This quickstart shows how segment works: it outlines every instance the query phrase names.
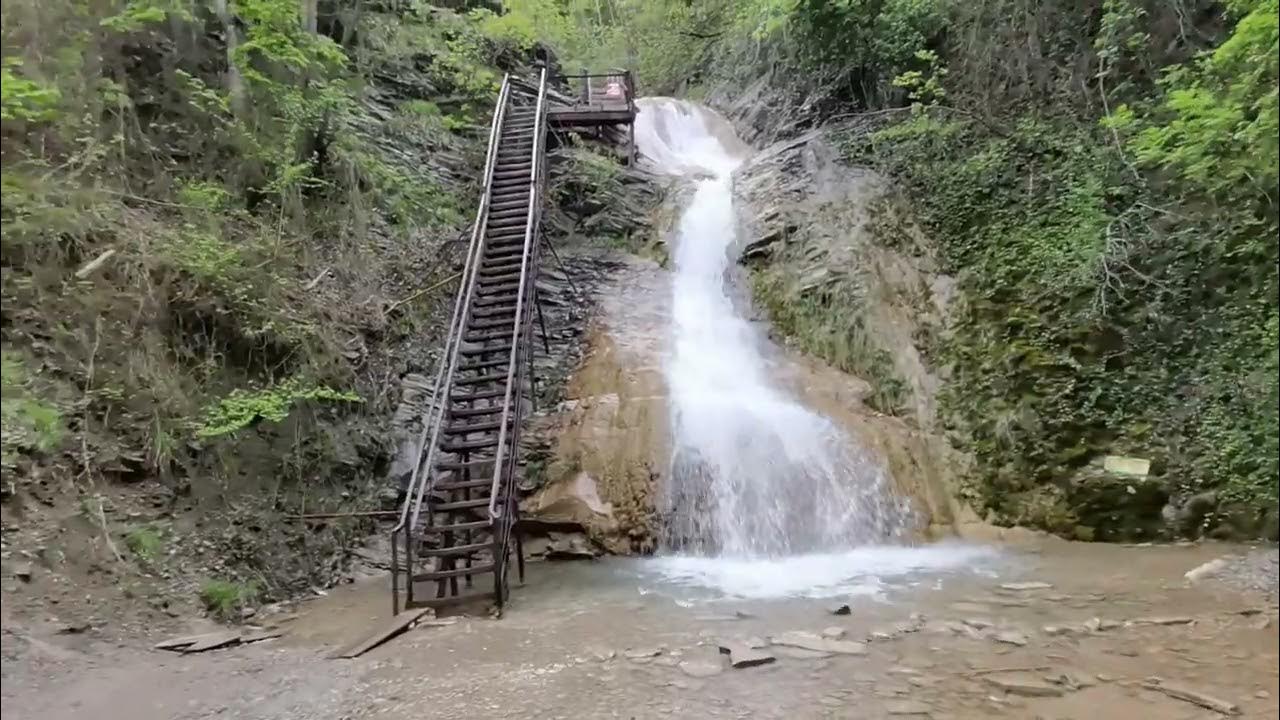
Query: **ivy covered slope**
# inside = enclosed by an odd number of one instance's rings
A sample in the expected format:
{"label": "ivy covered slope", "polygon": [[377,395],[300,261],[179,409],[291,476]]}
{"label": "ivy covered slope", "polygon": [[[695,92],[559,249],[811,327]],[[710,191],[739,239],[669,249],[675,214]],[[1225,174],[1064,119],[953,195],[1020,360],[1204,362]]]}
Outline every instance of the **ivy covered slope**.
{"label": "ivy covered slope", "polygon": [[[399,375],[427,367],[453,284],[501,66],[512,67],[525,41],[494,31],[492,12],[461,14],[424,3],[361,4],[258,0],[236,2],[17,0],[3,4],[3,228],[3,452],[6,529],[40,521],[38,509],[93,498],[111,532],[126,533],[139,516],[175,535],[210,512],[228,512],[235,522],[259,532],[282,513],[370,508],[392,440],[386,432]],[[283,535],[235,540],[227,574],[253,577],[264,592],[277,595],[322,581],[328,566],[285,569],[299,548]],[[122,480],[161,499],[159,507],[132,514]]]}
{"label": "ivy covered slope", "polygon": [[[737,92],[757,99],[743,121],[766,139],[830,123],[850,164],[869,165],[897,179],[938,251],[941,269],[958,281],[945,332],[921,346],[933,365],[948,372],[939,410],[953,443],[976,459],[964,492],[995,522],[1036,526],[1083,539],[1145,538],[1160,534],[1275,535],[1278,466],[1277,207],[1277,61],[1277,0],[1100,0],[1093,3],[930,0],[749,0],[737,2],[627,4],[647,87],[710,93],[728,104]],[[765,304],[785,303],[784,326],[820,335],[798,341],[821,354],[846,313],[840,288],[795,288]],[[1109,454],[1150,459],[1150,476],[1123,476],[1102,471]],[[760,94],[761,82],[783,91]]]}

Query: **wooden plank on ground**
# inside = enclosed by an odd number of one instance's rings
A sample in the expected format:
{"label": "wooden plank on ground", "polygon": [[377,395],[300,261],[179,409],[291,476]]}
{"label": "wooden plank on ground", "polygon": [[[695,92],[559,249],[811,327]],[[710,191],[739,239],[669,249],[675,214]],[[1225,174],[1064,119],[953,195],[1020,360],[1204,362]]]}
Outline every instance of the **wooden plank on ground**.
{"label": "wooden plank on ground", "polygon": [[182,649],[182,653],[187,654],[216,649],[237,643],[242,635],[242,631],[237,630],[219,633],[212,633],[200,640]]}
{"label": "wooden plank on ground", "polygon": [[282,637],[284,633],[283,630],[271,628],[272,629],[263,629],[243,635],[240,639],[240,643],[245,644],[252,643]]}
{"label": "wooden plank on ground", "polygon": [[155,644],[153,649],[168,650],[177,650],[217,635],[225,634],[222,632],[215,632],[188,636],[171,638]]}
{"label": "wooden plank on ground", "polygon": [[422,607],[404,611],[396,615],[377,627],[371,634],[358,641],[337,650],[328,657],[334,659],[345,659],[354,658],[381,644],[401,632],[418,619],[434,610],[429,607]]}

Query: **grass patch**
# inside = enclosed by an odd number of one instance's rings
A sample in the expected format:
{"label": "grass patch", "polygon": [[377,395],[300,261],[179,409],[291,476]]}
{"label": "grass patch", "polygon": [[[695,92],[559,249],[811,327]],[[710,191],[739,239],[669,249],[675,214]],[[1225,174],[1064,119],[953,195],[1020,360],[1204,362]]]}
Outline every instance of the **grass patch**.
{"label": "grass patch", "polygon": [[243,609],[256,602],[260,595],[259,583],[252,581],[245,583],[223,580],[208,580],[201,587],[199,596],[207,611],[218,620],[227,621],[238,619]]}
{"label": "grass patch", "polygon": [[165,545],[163,536],[158,528],[148,525],[131,528],[124,536],[125,545],[135,558],[144,562],[152,562],[160,555]]}

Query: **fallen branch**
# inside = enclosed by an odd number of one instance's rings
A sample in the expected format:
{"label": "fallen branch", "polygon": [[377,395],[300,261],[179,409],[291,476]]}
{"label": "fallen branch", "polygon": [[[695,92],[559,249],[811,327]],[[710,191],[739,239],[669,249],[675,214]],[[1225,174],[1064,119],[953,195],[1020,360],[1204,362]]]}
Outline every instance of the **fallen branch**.
{"label": "fallen branch", "polygon": [[317,276],[304,285],[304,290],[311,291],[325,278],[330,274],[332,268],[326,268],[317,275]]}
{"label": "fallen branch", "polygon": [[979,669],[969,671],[961,674],[969,676],[977,676],[989,674],[1023,672],[1038,672],[1048,670],[1053,666],[1043,665],[1035,666],[1004,667]]}
{"label": "fallen branch", "polygon": [[315,513],[291,515],[284,516],[284,519],[288,521],[296,521],[319,520],[366,517],[377,517],[397,515],[399,511],[389,510],[385,511],[340,512],[326,513]]}
{"label": "fallen branch", "polygon": [[386,308],[385,314],[389,314],[402,305],[411,302],[421,296],[446,284],[460,277],[463,273],[459,272],[439,282],[415,292],[408,296],[400,300],[393,303]]}
{"label": "fallen branch", "polygon": [[95,272],[111,258],[117,253],[116,249],[112,248],[103,252],[92,260],[86,263],[78,270],[73,274],[76,278],[81,280],[85,279]]}
{"label": "fallen branch", "polygon": [[1239,715],[1241,711],[1238,705],[1191,689],[1180,685],[1166,684],[1160,677],[1151,677],[1143,682],[1142,687],[1149,690],[1160,692],[1170,697],[1197,705],[1204,708],[1226,715]]}

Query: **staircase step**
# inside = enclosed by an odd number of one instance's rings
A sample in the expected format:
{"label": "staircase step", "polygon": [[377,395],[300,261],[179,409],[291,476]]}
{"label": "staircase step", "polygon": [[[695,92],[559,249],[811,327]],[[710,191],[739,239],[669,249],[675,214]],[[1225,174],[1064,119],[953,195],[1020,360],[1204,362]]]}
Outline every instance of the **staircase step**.
{"label": "staircase step", "polygon": [[472,311],[472,318],[505,318],[509,321],[514,321],[514,314],[515,306],[514,301],[507,305],[494,306],[490,308],[483,308]]}
{"label": "staircase step", "polygon": [[489,506],[489,497],[483,497],[474,499],[432,504],[430,509],[434,512],[445,512],[449,511],[485,507]]}
{"label": "staircase step", "polygon": [[512,263],[495,264],[490,266],[482,266],[479,270],[478,274],[482,277],[504,274],[520,268],[521,264],[519,261]]}
{"label": "staircase step", "polygon": [[481,530],[491,528],[491,522],[487,520],[470,522],[427,526],[420,528],[420,534],[424,535],[429,534],[433,535],[448,532],[459,532],[471,530]]}
{"label": "staircase step", "polygon": [[486,330],[496,328],[513,328],[515,319],[514,317],[499,318],[491,320],[477,320],[473,319],[467,326],[468,330]]}
{"label": "staircase step", "polygon": [[475,440],[448,442],[441,443],[440,448],[445,452],[454,453],[477,450],[495,447],[497,442],[496,436],[488,436],[488,437]]}
{"label": "staircase step", "polygon": [[500,293],[490,291],[470,302],[472,307],[489,307],[495,305],[500,305],[515,304],[516,300],[516,292],[511,292],[504,296]]}
{"label": "staircase step", "polygon": [[527,197],[491,203],[489,207],[490,213],[508,211],[514,209],[523,209],[527,212],[529,205]]}
{"label": "staircase step", "polygon": [[[451,395],[451,401],[456,402],[462,402],[486,399],[493,399],[505,397],[506,391],[505,387],[501,389],[491,390],[465,394],[457,394]],[[453,450],[446,450],[450,452],[456,452]],[[482,444],[480,447],[486,447]]]}
{"label": "staircase step", "polygon": [[459,352],[463,357],[472,357],[494,353],[506,353],[510,351],[511,347],[510,343],[491,346],[484,346],[464,349]]}
{"label": "staircase step", "polygon": [[492,483],[492,478],[484,478],[475,480],[463,481],[444,481],[436,482],[433,487],[438,490],[445,491],[453,491],[462,489],[483,488],[491,487]]}
{"label": "staircase step", "polygon": [[496,367],[502,367],[508,365],[509,359],[493,359],[489,360],[468,363],[457,367],[457,372],[464,372]]}
{"label": "staircase step", "polygon": [[412,575],[412,582],[426,582],[468,575],[472,575],[483,574],[491,572],[495,569],[495,564],[491,562],[475,565],[469,568],[461,568],[449,570],[437,571],[433,571],[422,573]]}
{"label": "staircase step", "polygon": [[517,271],[503,275],[496,275],[478,278],[478,286],[485,288],[495,285],[498,285],[519,280],[521,273]]}
{"label": "staircase step", "polygon": [[493,541],[439,548],[430,548],[419,550],[419,556],[439,557],[469,555],[478,552],[487,550],[492,552],[494,545]]}
{"label": "staircase step", "polygon": [[453,382],[453,387],[460,387],[497,382],[501,382],[505,383],[507,376],[505,372],[500,373],[493,373],[481,376],[466,378],[455,378]]}
{"label": "staircase step", "polygon": [[[509,302],[515,302],[515,297],[517,289],[517,284],[510,284],[506,285],[492,286],[485,289],[485,295],[483,299],[488,299],[494,296],[500,295],[510,298]],[[469,342],[482,342],[485,338],[478,337],[474,338],[464,336],[464,341]],[[496,304],[496,303],[481,304],[481,307]],[[486,339],[497,339],[496,336]]]}
{"label": "staircase step", "polygon": [[527,186],[518,189],[510,190],[500,193],[493,193],[491,196],[491,203],[496,203],[501,201],[514,200],[527,201],[529,195]]}
{"label": "staircase step", "polygon": [[478,470],[485,467],[489,467],[491,472],[491,467],[494,462],[492,458],[478,460],[472,460],[464,462],[456,461],[442,461],[435,463],[436,470],[445,471],[460,471],[464,469]]}

